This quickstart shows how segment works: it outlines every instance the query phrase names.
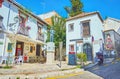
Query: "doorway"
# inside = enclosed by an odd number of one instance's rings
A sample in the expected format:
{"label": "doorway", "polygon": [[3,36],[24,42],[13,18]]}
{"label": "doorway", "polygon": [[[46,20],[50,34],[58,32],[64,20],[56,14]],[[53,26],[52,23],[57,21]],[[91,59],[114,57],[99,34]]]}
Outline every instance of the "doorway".
{"label": "doorway", "polygon": [[37,44],[36,47],[36,56],[40,56],[40,53],[41,45]]}
{"label": "doorway", "polygon": [[17,41],[16,47],[16,51],[15,56],[18,56],[23,55],[24,42]]}
{"label": "doorway", "polygon": [[88,62],[89,61],[92,61],[92,56],[93,58],[92,53],[92,47],[89,43],[85,43],[83,46],[83,52],[86,53],[87,57]]}

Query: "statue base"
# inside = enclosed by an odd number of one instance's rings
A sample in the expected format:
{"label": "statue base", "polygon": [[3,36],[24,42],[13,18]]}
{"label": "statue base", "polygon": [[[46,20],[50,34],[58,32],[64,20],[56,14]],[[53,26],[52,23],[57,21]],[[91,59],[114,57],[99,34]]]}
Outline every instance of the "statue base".
{"label": "statue base", "polygon": [[54,55],[55,51],[55,46],[54,42],[48,42],[47,45],[47,59],[46,64],[53,64],[54,62],[54,57],[55,59]]}
{"label": "statue base", "polygon": [[46,64],[53,64],[54,62],[54,52],[47,52],[47,59]]}

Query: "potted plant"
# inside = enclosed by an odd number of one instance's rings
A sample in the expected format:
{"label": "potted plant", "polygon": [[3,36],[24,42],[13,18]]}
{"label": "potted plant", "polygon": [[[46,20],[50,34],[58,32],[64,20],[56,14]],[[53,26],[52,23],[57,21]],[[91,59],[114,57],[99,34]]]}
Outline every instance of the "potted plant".
{"label": "potted plant", "polygon": [[87,60],[87,55],[85,53],[81,52],[79,53],[77,53],[77,57],[82,67],[84,67],[84,64]]}

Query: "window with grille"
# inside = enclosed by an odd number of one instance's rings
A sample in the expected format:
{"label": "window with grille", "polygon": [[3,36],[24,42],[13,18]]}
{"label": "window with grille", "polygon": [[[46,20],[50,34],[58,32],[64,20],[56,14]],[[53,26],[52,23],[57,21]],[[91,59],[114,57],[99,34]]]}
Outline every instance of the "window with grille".
{"label": "window with grille", "polygon": [[87,37],[90,36],[90,25],[89,21],[85,21],[87,22],[82,22],[83,33],[83,37]]}
{"label": "window with grille", "polygon": [[70,24],[69,23],[68,29],[69,33],[71,31],[74,31],[74,23]]}
{"label": "window with grille", "polygon": [[69,49],[70,51],[74,51],[74,45],[69,45]]}
{"label": "window with grille", "polygon": [[0,14],[0,28],[2,28],[2,22],[3,18]]}

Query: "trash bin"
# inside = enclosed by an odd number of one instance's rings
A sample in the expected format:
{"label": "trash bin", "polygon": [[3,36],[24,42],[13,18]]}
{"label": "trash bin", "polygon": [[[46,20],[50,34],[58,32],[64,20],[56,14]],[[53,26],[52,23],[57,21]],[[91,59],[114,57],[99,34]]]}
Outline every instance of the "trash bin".
{"label": "trash bin", "polygon": [[71,65],[76,65],[76,56],[75,52],[69,52],[69,57],[68,64]]}

